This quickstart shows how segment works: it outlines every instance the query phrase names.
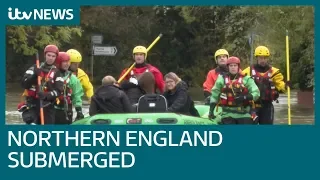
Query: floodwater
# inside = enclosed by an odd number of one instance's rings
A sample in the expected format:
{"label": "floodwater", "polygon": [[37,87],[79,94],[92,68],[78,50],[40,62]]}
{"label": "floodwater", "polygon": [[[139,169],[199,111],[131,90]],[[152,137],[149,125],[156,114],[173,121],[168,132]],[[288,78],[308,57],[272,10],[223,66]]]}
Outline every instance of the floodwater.
{"label": "floodwater", "polygon": [[[22,89],[16,84],[7,84],[6,91],[6,124],[24,124],[22,120],[21,115],[17,110],[17,106],[21,99]],[[291,98],[290,102],[291,106],[291,124],[305,124],[314,125],[314,107],[306,107],[297,103],[297,92],[291,92]],[[282,93],[279,99],[279,103],[274,103],[275,111],[275,124],[284,124],[284,125],[288,124],[288,107],[287,96]],[[203,93],[202,89],[198,88],[190,88],[190,94],[197,105],[198,104],[203,104]],[[88,107],[89,109],[88,103],[84,100],[83,112],[85,116],[88,116]],[[75,117],[75,112],[74,115]]]}

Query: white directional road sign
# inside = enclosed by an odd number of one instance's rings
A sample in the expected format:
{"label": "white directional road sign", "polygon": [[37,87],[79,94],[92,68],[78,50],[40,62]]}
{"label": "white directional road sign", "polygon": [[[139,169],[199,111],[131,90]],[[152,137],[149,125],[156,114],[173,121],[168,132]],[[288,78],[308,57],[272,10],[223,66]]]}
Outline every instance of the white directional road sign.
{"label": "white directional road sign", "polygon": [[94,51],[94,55],[99,56],[115,56],[117,52],[117,48],[114,46],[94,46],[93,51]]}

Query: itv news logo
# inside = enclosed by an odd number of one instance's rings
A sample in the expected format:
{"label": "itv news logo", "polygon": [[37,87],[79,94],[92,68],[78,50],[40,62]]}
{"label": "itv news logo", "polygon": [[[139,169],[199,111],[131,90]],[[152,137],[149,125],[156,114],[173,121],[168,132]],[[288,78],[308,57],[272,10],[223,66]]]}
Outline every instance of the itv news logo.
{"label": "itv news logo", "polygon": [[11,20],[56,20],[73,20],[74,17],[73,13],[73,9],[34,9],[30,11],[21,11],[17,8],[13,8],[9,7],[8,10],[8,18]]}

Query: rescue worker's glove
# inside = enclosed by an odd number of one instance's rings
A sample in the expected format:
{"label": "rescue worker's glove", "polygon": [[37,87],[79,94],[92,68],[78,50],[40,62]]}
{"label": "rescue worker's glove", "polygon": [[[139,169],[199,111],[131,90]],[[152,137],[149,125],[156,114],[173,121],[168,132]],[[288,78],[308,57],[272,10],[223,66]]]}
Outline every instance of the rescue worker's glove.
{"label": "rescue worker's glove", "polygon": [[73,112],[72,111],[68,111],[66,112],[67,116],[67,120],[72,122],[73,116]]}
{"label": "rescue worker's glove", "polygon": [[22,113],[22,118],[25,123],[29,125],[31,124],[32,125],[37,118],[37,116],[34,110],[27,110],[23,112]]}
{"label": "rescue worker's glove", "polygon": [[42,72],[42,70],[41,69],[36,67],[34,70],[36,76],[40,76]]}
{"label": "rescue worker's glove", "polygon": [[291,81],[286,81],[285,84],[285,86],[290,88],[291,90],[292,86]]}
{"label": "rescue worker's glove", "polygon": [[253,100],[253,96],[251,94],[245,95],[242,94],[240,95],[236,97],[235,96],[235,100],[236,104],[240,104],[244,102],[242,101],[248,101]]}
{"label": "rescue worker's glove", "polygon": [[18,110],[19,112],[23,112],[28,109],[28,107],[26,103],[24,102],[20,103],[18,105]]}
{"label": "rescue worker's glove", "polygon": [[276,100],[279,98],[279,92],[277,91],[275,91],[275,95],[274,96]]}
{"label": "rescue worker's glove", "polygon": [[206,105],[210,105],[210,96],[209,96],[204,100],[205,104]]}
{"label": "rescue worker's glove", "polygon": [[214,110],[216,105],[216,103],[211,103],[210,105],[209,116],[208,116],[210,120],[213,119],[217,118],[216,117],[214,114]]}
{"label": "rescue worker's glove", "polygon": [[54,93],[52,92],[38,92],[39,99],[43,100],[50,101],[55,99]]}
{"label": "rescue worker's glove", "polygon": [[129,80],[129,82],[133,84],[138,85],[138,80],[135,78],[131,77]]}
{"label": "rescue worker's glove", "polygon": [[83,113],[82,112],[82,108],[80,107],[75,107],[75,109],[77,113],[76,120],[83,119],[84,117]]}
{"label": "rescue worker's glove", "polygon": [[207,91],[204,91],[204,97],[206,98],[211,96],[211,93]]}
{"label": "rescue worker's glove", "polygon": [[210,101],[211,93],[207,91],[204,91],[205,101],[204,99],[205,105],[210,105]]}

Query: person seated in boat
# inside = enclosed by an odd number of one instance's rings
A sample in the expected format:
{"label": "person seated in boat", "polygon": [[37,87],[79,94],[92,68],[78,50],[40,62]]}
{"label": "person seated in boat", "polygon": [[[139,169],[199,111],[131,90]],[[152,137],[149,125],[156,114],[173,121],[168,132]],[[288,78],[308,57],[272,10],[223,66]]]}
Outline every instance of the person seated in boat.
{"label": "person seated in boat", "polygon": [[138,102],[139,98],[143,95],[143,91],[138,84],[138,80],[137,83],[133,83],[129,81],[125,80],[123,82],[119,84],[120,88],[124,91],[129,99],[130,102],[132,106],[135,106]]}
{"label": "person seated in boat", "polygon": [[129,99],[132,104],[132,106],[136,107],[140,97],[146,94],[150,94],[155,93],[155,79],[154,75],[150,72],[145,72],[141,74],[137,80],[138,81],[138,85],[131,83],[127,81],[123,82],[120,86],[122,89],[126,90],[130,89],[131,90],[127,91],[127,95]]}
{"label": "person seated in boat", "polygon": [[[152,65],[145,62],[147,57],[147,49],[143,46],[136,46],[133,50],[133,58],[135,62],[135,65],[129,73],[124,77],[124,81],[120,84],[120,87],[125,91],[129,98],[132,104],[136,104],[142,94],[140,87],[139,89],[139,84],[138,80],[141,75],[145,72],[150,72],[154,75],[155,81],[155,91],[158,89],[159,93],[163,93],[165,84],[164,85],[163,75],[159,69]],[[126,73],[128,69],[126,67],[121,73],[120,77],[121,77]]]}
{"label": "person seated in boat", "polygon": [[154,75],[150,72],[145,72],[138,78],[139,85],[144,94],[140,97],[138,102],[135,107],[138,113],[141,112],[150,112],[148,113],[157,112],[167,112],[167,103],[166,99],[163,95],[155,93],[155,80]]}
{"label": "person seated in boat", "polygon": [[150,72],[146,72],[142,74],[138,79],[138,83],[140,88],[142,92],[142,94],[151,94],[155,93],[155,79],[154,75]]}
{"label": "person seated in boat", "polygon": [[260,93],[259,89],[252,78],[249,76],[247,76],[239,71],[240,67],[240,58],[232,56],[228,58],[227,63],[228,73],[223,75],[219,75],[211,92],[209,119],[215,119],[214,110],[217,105],[222,107],[221,121],[220,124],[255,124],[256,117],[255,110],[253,101],[257,100],[260,96]]}
{"label": "person seated in boat", "polygon": [[91,102],[89,110],[89,115],[92,116],[97,114],[116,113],[130,113],[134,112],[128,97],[127,96],[119,87],[114,77],[110,76],[107,76],[102,79],[102,86],[99,87],[95,92],[91,99]]}
{"label": "person seated in boat", "polygon": [[[150,72],[146,72],[140,75],[138,79],[138,84],[140,85],[137,85],[139,91],[135,94],[135,97],[138,99],[136,104],[132,104],[133,108],[137,110],[137,108],[140,98],[141,97],[146,94],[154,94],[155,92],[155,80],[154,75]],[[126,84],[121,84],[123,85],[122,87],[126,85]],[[129,84],[128,84],[127,85],[131,85]]]}
{"label": "person seated in boat", "polygon": [[197,110],[194,105],[194,103],[192,99],[188,93],[188,85],[178,77],[175,73],[171,72],[164,76],[164,78],[166,85],[166,90],[164,94],[163,94],[166,99],[167,99],[168,109],[169,112],[182,113],[180,114],[190,115],[198,117],[200,117],[200,116]]}

